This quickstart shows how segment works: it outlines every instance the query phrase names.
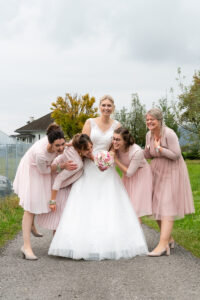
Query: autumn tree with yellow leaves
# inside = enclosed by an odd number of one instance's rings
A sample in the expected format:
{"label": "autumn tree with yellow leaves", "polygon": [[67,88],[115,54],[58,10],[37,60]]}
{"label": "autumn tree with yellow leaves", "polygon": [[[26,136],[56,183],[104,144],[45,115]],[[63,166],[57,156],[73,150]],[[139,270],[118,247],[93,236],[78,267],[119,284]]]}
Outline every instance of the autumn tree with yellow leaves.
{"label": "autumn tree with yellow leaves", "polygon": [[87,94],[80,96],[77,95],[71,96],[68,92],[63,99],[63,97],[58,97],[56,102],[53,102],[51,108],[52,112],[51,116],[55,121],[61,127],[65,134],[67,138],[71,139],[75,134],[81,132],[83,126],[85,122],[88,118],[93,118],[98,116],[97,111],[98,109],[94,107],[95,101],[95,97],[91,97]]}

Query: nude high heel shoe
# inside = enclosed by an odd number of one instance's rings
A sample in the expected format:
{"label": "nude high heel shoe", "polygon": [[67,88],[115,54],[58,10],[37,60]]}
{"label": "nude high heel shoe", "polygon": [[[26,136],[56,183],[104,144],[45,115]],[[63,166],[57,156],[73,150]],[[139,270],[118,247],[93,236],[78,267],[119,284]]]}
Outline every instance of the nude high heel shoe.
{"label": "nude high heel shoe", "polygon": [[31,228],[31,234],[32,232],[33,236],[38,237],[43,237],[43,235],[35,230],[36,229]]}
{"label": "nude high heel shoe", "polygon": [[169,247],[172,249],[174,249],[175,245],[175,241],[173,240],[169,242]]}
{"label": "nude high heel shoe", "polygon": [[170,248],[168,245],[166,248],[159,252],[153,252],[153,251],[149,253],[148,252],[148,256],[153,257],[158,257],[164,255],[169,256],[170,254]]}
{"label": "nude high heel shoe", "polygon": [[21,248],[22,257],[27,260],[36,260],[39,258],[34,255],[28,255],[25,250],[23,246]]}

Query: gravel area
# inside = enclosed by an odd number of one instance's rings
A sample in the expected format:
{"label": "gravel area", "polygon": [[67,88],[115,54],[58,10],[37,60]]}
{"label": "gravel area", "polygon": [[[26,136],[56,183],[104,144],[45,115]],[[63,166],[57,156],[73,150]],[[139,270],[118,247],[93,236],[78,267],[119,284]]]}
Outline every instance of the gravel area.
{"label": "gravel area", "polygon": [[[109,300],[160,299],[182,299],[180,300],[188,299],[193,300],[200,299],[200,259],[196,258],[177,244],[169,257],[165,256],[156,258],[144,257],[137,257],[129,260],[109,261],[77,261],[56,257],[51,257],[47,255],[48,248],[52,237],[52,233],[48,231],[43,231],[45,237],[39,238],[32,237],[32,243],[34,252],[40,259],[36,261],[28,261],[23,259],[19,250],[22,244],[22,237],[21,233],[5,247],[0,250],[0,299],[11,300],[19,299],[22,300],[44,300],[59,299],[70,300],[75,299],[88,300],[92,299],[97,300],[102,299]],[[157,244],[159,237],[158,233],[151,229],[143,225],[144,231],[150,251]]]}

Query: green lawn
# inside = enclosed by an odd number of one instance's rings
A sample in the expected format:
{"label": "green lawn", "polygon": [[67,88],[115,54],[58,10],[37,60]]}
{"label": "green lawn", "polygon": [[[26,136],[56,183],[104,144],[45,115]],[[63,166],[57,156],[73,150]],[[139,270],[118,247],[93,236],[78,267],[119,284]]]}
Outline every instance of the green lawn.
{"label": "green lawn", "polygon": [[23,209],[18,205],[19,201],[17,197],[18,196],[11,196],[4,198],[0,198],[0,247],[4,245],[7,241],[13,238],[21,229],[21,222],[23,213]]}
{"label": "green lawn", "polygon": [[[200,257],[200,161],[186,161],[189,173],[192,190],[194,199],[195,209],[195,214],[191,215],[188,215],[183,219],[175,221],[174,226],[173,232],[173,236],[176,242],[181,245],[186,249],[192,252],[195,256]],[[156,222],[147,217],[143,217],[143,222],[154,229],[159,230]]]}

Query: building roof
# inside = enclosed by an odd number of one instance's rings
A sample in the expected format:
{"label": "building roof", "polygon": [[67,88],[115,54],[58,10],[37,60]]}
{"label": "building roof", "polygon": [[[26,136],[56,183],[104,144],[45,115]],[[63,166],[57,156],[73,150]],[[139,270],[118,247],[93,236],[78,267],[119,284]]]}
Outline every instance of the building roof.
{"label": "building roof", "polygon": [[41,131],[45,131],[49,125],[50,124],[55,121],[51,118],[51,113],[48,114],[40,118],[28,123],[28,124],[22,127],[15,130],[15,132],[21,133],[24,132]]}

